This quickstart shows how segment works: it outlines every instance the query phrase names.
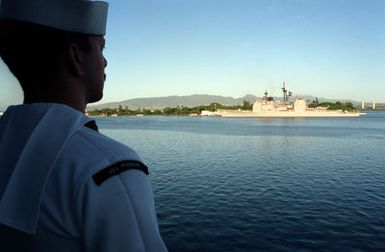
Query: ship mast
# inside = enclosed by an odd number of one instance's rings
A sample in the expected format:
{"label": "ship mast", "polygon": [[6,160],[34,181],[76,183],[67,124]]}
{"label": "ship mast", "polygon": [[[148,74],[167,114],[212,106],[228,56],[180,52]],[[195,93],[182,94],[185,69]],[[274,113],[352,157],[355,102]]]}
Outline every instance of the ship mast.
{"label": "ship mast", "polygon": [[287,90],[285,86],[285,82],[283,82],[282,90],[283,94],[283,101],[284,103],[289,102],[289,96],[292,96],[293,93],[292,92]]}
{"label": "ship mast", "polygon": [[287,94],[287,90],[285,86],[285,82],[283,82],[282,90],[283,94],[283,102],[287,102],[288,100]]}

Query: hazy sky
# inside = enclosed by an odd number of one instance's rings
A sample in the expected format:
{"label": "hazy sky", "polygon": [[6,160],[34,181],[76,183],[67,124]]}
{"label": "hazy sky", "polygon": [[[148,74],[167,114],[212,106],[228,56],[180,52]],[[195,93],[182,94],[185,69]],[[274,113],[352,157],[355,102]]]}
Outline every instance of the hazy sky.
{"label": "hazy sky", "polygon": [[[261,96],[266,89],[273,95],[279,95],[282,81],[286,82],[289,90],[298,95],[307,94],[323,97],[385,102],[385,0],[138,0],[122,1],[112,0],[110,5],[105,54],[108,61],[107,73],[103,102],[116,101],[139,97],[200,94],[211,94],[238,97],[248,94]],[[22,95],[16,81],[9,73],[5,65],[0,62],[0,108],[9,104],[21,102]]]}

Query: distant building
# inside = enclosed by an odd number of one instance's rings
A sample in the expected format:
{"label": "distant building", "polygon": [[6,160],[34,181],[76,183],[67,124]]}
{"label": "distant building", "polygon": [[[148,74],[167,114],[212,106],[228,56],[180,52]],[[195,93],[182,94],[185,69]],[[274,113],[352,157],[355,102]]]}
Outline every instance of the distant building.
{"label": "distant building", "polygon": [[202,110],[200,114],[202,116],[213,116],[217,114],[215,113],[210,111]]}

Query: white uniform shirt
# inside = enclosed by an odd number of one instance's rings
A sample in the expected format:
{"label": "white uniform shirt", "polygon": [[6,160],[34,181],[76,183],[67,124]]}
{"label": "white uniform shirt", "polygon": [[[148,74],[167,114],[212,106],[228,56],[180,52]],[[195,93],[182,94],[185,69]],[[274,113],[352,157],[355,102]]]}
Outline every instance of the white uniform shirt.
{"label": "white uniform shirt", "polygon": [[90,251],[94,252],[167,251],[159,232],[152,191],[149,177],[146,173],[146,168],[137,154],[130,148],[102,135],[96,131],[84,126],[92,120],[81,113],[65,105],[55,104],[29,104],[9,107],[0,120],[0,251],[52,251]]}

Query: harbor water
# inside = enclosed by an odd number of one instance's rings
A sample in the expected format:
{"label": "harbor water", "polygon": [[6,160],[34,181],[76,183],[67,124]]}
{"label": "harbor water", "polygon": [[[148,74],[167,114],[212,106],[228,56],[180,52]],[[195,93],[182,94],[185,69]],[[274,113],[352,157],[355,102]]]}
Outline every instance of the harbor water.
{"label": "harbor water", "polygon": [[150,170],[161,233],[170,251],[363,251],[385,251],[385,112],[372,112],[360,118],[275,119],[258,119],[254,118],[232,119],[204,117],[96,117],[101,132],[132,147],[140,154]]}

